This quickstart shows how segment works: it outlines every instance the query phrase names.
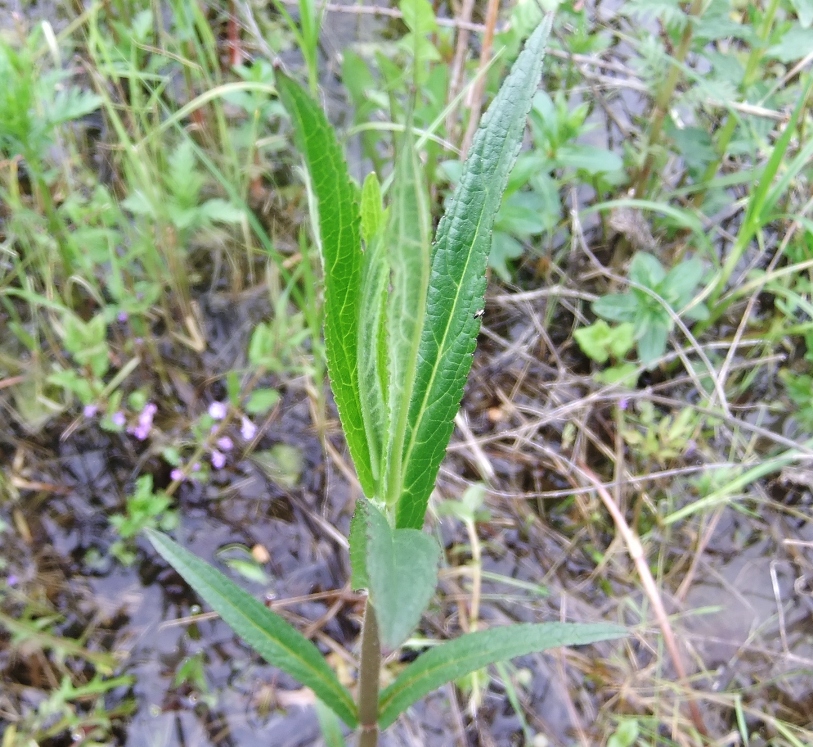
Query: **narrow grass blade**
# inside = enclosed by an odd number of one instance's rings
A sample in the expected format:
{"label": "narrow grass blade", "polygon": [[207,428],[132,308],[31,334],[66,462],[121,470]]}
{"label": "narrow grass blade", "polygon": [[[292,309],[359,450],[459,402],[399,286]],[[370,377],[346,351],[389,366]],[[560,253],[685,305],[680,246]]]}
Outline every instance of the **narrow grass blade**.
{"label": "narrow grass blade", "polygon": [[284,671],[309,688],[352,729],[357,725],[356,707],[349,693],[341,684],[316,647],[282,618],[269,610],[258,600],[243,590],[214,568],[157,531],[146,529],[146,534],[157,551],[221,617],[232,629],[268,662]]}
{"label": "narrow grass blade", "polygon": [[389,385],[388,400],[389,438],[384,457],[384,483],[381,497],[390,505],[395,505],[401,495],[403,447],[408,426],[409,405],[413,390],[426,306],[431,244],[431,220],[427,194],[412,134],[412,118],[410,114],[397,164],[385,240],[388,251],[392,290],[387,311],[387,337]]}
{"label": "narrow grass blade", "polygon": [[624,628],[610,624],[543,623],[514,625],[471,633],[427,651],[405,669],[390,686],[381,693],[379,704],[379,725],[383,730],[393,723],[399,715],[411,705],[442,685],[491,664],[555,647],[580,645],[626,636]]}
{"label": "narrow grass blade", "polygon": [[402,459],[404,480],[396,511],[397,527],[422,527],[428,499],[452,431],[454,417],[459,407],[476,343],[485,288],[485,275],[493,223],[525,130],[526,117],[540,78],[545,45],[552,22],[548,16],[531,36],[485,116],[475,137],[459,183],[439,227],[431,259],[429,289],[426,306],[426,317],[420,343],[414,389],[409,405],[408,424]]}
{"label": "narrow grass blade", "polygon": [[375,488],[371,459],[365,432],[358,383],[358,327],[362,261],[359,210],[350,181],[345,160],[333,130],[321,108],[298,84],[277,70],[275,74],[280,99],[291,117],[298,146],[306,161],[317,200],[325,287],[325,342],[328,368],[333,392],[347,442],[362,488],[367,495],[373,495]]}
{"label": "narrow grass blade", "polygon": [[[710,319],[700,325],[699,329],[704,330],[724,312],[727,305],[720,305],[716,303],[752,239],[766,219],[766,206],[772,207],[782,193],[772,188],[775,177],[785,159],[786,153],[792,138],[797,130],[797,121],[806,108],[806,103],[813,87],[813,77],[808,79],[806,86],[783,132],[777,139],[772,152],[763,170],[749,199],[747,208],[735,242],[714,284],[709,296],[708,305],[712,310]],[[782,191],[788,187],[785,179],[780,179],[779,185]]]}
{"label": "narrow grass blade", "polygon": [[803,452],[788,450],[775,457],[761,461],[744,472],[731,479],[728,483],[709,494],[665,516],[663,520],[665,525],[669,525],[687,518],[701,511],[707,511],[723,503],[732,503],[739,499],[738,493],[765,476],[778,472],[808,456]]}

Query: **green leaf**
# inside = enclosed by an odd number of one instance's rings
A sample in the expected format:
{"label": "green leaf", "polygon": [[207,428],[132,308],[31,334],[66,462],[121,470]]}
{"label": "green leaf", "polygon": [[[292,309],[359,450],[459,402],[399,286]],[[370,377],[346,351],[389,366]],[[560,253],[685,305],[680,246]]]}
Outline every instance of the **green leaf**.
{"label": "green leaf", "polygon": [[663,281],[666,276],[666,271],[658,259],[653,255],[646,252],[638,252],[633,258],[629,270],[629,278],[634,282],[654,290]]}
{"label": "green leaf", "polygon": [[670,270],[661,285],[663,296],[677,312],[690,301],[695,290],[702,278],[704,271],[703,263],[697,257],[680,263]]}
{"label": "green leaf", "polygon": [[243,590],[218,571],[161,533],[146,528],[146,534],[157,551],[223,619],[238,635],[267,661],[290,675],[309,688],[352,729],[357,725],[356,707],[349,693],[341,684],[316,647],[283,619],[269,610],[258,600]]}
{"label": "green leaf", "polygon": [[250,457],[263,471],[269,479],[285,488],[293,488],[299,483],[304,464],[304,458],[300,449],[289,444],[279,443],[266,450],[254,452]]}
{"label": "green leaf", "polygon": [[383,207],[380,184],[375,172],[370,172],[365,179],[362,187],[360,212],[361,218],[361,235],[368,248],[373,239],[385,224],[385,211]]}
{"label": "green leaf", "polygon": [[387,344],[389,356],[388,439],[384,454],[384,481],[380,496],[392,507],[401,497],[403,476],[402,461],[408,425],[409,407],[413,392],[427,302],[431,237],[431,221],[427,192],[422,179],[422,171],[412,137],[412,113],[407,118],[404,138],[396,169],[390,214],[384,240],[387,245],[392,287],[387,312]]}
{"label": "green leaf", "polygon": [[468,634],[429,650],[411,664],[381,693],[379,703],[379,726],[384,730],[408,707],[444,684],[494,663],[561,646],[582,645],[626,636],[626,630],[617,626],[603,623],[595,624],[542,623],[512,625]]}
{"label": "green leaf", "polygon": [[281,72],[276,71],[276,84],[283,104],[291,117],[298,146],[306,160],[318,206],[321,254],[325,278],[325,341],[328,369],[334,396],[347,442],[362,488],[367,495],[374,495],[374,482],[370,454],[364,427],[358,381],[358,328],[362,257],[360,237],[360,218],[344,157],[332,128],[321,109],[300,86]]}
{"label": "green leaf", "polygon": [[634,719],[626,719],[621,722],[613,735],[611,735],[607,743],[607,747],[634,747],[638,738],[639,732],[638,722]]}
{"label": "green leaf", "polygon": [[766,56],[776,59],[784,63],[794,62],[801,59],[810,53],[813,48],[813,28],[802,28],[794,26],[782,36],[781,41],[766,51]]}
{"label": "green leaf", "polygon": [[280,394],[276,389],[270,388],[256,389],[252,392],[245,406],[246,412],[253,415],[262,414],[271,409],[280,400]]}
{"label": "green leaf", "polygon": [[637,300],[630,294],[609,294],[600,298],[593,302],[592,307],[593,311],[599,316],[609,321],[630,322],[634,322],[639,306]]}
{"label": "green leaf", "polygon": [[516,259],[522,256],[523,252],[523,247],[521,243],[508,234],[498,230],[494,230],[492,237],[492,245],[489,257],[489,265],[496,273],[500,279],[507,283],[511,282],[512,276],[508,266],[508,261]]}
{"label": "green leaf", "polygon": [[389,287],[389,266],[384,237],[378,234],[368,244],[363,259],[358,349],[358,376],[359,394],[375,489],[367,497],[380,497],[381,464],[389,425],[389,415],[386,402],[389,375],[387,367],[386,311]]}
{"label": "green leaf", "polygon": [[605,363],[610,357],[621,358],[627,354],[634,344],[634,326],[630,323],[626,322],[614,328],[610,327],[604,320],[598,320],[594,324],[576,331],[574,336],[582,351],[589,357],[599,363]]}
{"label": "green leaf", "polygon": [[206,201],[202,206],[202,212],[209,221],[230,224],[239,223],[245,216],[244,210],[230,202],[220,198],[217,198]]}
{"label": "green leaf", "polygon": [[384,514],[368,501],[366,508],[367,532],[366,544],[367,550],[366,564],[371,600],[375,609],[382,643],[394,649],[406,639],[418,623],[436,588],[439,547],[432,537],[416,529],[393,529]]}
{"label": "green leaf", "polygon": [[637,349],[642,364],[649,368],[664,354],[668,338],[669,329],[658,321],[654,320],[648,320],[644,327],[643,332],[637,343]]}
{"label": "green leaf", "polygon": [[414,33],[421,35],[426,35],[437,29],[437,23],[431,3],[426,0],[401,0],[400,4],[400,9],[403,15],[404,22],[409,29]]}
{"label": "green leaf", "polygon": [[368,502],[362,499],[357,501],[355,510],[351,522],[349,536],[349,551],[351,566],[351,586],[354,591],[369,588],[369,579],[367,571],[367,542],[368,520],[367,510]]}
{"label": "green leaf", "polygon": [[345,747],[345,743],[341,728],[341,725],[335,713],[331,710],[320,700],[316,698],[315,707],[316,713],[325,747]]}
{"label": "green leaf", "polygon": [[562,145],[556,152],[556,162],[564,167],[568,167],[583,171],[591,175],[613,172],[622,170],[624,165],[621,157],[615,152],[595,146],[576,144]]}
{"label": "green leaf", "polygon": [[795,11],[800,24],[805,29],[809,27],[813,24],[813,0],[791,0],[791,4]]}
{"label": "green leaf", "polygon": [[48,114],[51,122],[55,124],[63,123],[83,117],[99,108],[103,100],[99,95],[72,87],[56,92]]}
{"label": "green leaf", "polygon": [[552,21],[548,16],[531,36],[485,116],[475,137],[461,177],[439,226],[432,255],[426,317],[420,344],[414,391],[409,405],[408,426],[402,460],[404,479],[396,513],[398,527],[421,528],[430,495],[453,428],[453,419],[459,407],[470,366],[480,324],[478,313],[482,308],[485,288],[485,272],[491,241],[491,229],[524,133],[527,114],[540,78],[544,49]]}
{"label": "green leaf", "polygon": [[633,387],[638,378],[638,366],[634,363],[630,362],[611,367],[595,373],[594,377],[597,382],[604,384],[620,384],[629,387]]}

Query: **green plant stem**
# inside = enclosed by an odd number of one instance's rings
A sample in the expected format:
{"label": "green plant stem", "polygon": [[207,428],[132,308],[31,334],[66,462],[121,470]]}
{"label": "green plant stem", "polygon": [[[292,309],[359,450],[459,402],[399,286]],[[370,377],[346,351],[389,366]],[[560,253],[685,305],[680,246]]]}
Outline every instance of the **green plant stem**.
{"label": "green plant stem", "polygon": [[361,653],[359,673],[358,706],[359,724],[360,722],[358,747],[377,747],[379,730],[378,725],[378,713],[379,685],[381,661],[381,652],[378,625],[374,609],[368,597],[366,604],[361,639]]}
{"label": "green plant stem", "polygon": [[[762,58],[764,50],[764,43],[768,38],[779,4],[779,0],[772,0],[758,32],[759,42],[751,49],[746,65],[741,86],[743,94],[747,94],[748,90],[754,83],[758,76],[759,70],[758,65]],[[717,149],[717,155],[713,162],[708,165],[703,175],[701,182],[704,186],[714,177],[725,156],[739,120],[735,114],[730,113],[718,136]],[[693,205],[699,205],[706,190],[704,189],[696,193],[693,198]]]}
{"label": "green plant stem", "polygon": [[[645,148],[646,156],[635,183],[635,197],[641,197],[645,195],[648,181],[651,174],[654,162],[654,155],[653,148],[657,143],[660,137],[669,105],[673,98],[674,92],[678,82],[681,68],[689,51],[692,38],[692,20],[687,20],[680,42],[666,80],[657,97]],[[690,16],[699,16],[703,8],[703,0],[693,0],[689,13]]]}

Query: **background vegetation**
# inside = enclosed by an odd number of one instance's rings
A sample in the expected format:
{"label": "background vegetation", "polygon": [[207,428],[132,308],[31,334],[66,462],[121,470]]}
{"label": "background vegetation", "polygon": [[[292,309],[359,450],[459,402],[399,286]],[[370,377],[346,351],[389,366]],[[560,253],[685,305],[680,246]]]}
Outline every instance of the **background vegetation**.
{"label": "background vegetation", "polygon": [[[350,592],[343,536],[358,492],[328,394],[321,338],[320,274],[304,173],[274,87],[273,64],[283,64],[320,96],[343,138],[359,185],[372,168],[386,180],[414,73],[421,82],[414,115],[436,217],[457,178],[476,123],[541,12],[534,2],[437,4],[404,0],[397,9],[358,5],[155,2],[24,5],[4,15],[0,35],[0,652],[2,745],[313,744],[320,738],[311,696],[255,658],[196,599],[138,534],[145,526],[173,530],[181,542],[223,567],[320,645],[342,681],[351,682],[361,600]],[[391,732],[391,744],[803,745],[813,743],[813,528],[811,524],[813,438],[811,157],[813,6],[808,0],[633,1],[559,4],[546,74],[495,230],[483,333],[430,516],[444,551],[440,602],[429,611],[411,647],[508,620],[618,620],[634,632],[633,638],[481,672],[410,711]],[[412,69],[416,39],[424,62]]]}

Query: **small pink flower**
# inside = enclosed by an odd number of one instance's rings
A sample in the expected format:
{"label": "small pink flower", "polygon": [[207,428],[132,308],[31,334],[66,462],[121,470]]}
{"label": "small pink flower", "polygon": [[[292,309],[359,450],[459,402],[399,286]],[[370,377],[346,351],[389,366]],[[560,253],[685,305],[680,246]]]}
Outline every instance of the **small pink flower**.
{"label": "small pink flower", "polygon": [[128,316],[127,312],[123,311],[120,311],[117,315],[117,319],[120,323],[124,323],[128,321]]}
{"label": "small pink flower", "polygon": [[215,469],[221,469],[225,466],[226,460],[226,456],[218,450],[212,450],[210,457],[212,465]]}
{"label": "small pink flower", "polygon": [[153,403],[147,403],[140,414],[137,426],[128,430],[138,439],[142,441],[148,437],[153,425],[153,418],[157,411],[157,406]]}
{"label": "small pink flower", "polygon": [[174,468],[170,474],[170,478],[174,481],[184,481],[186,478],[183,471],[178,468]]}
{"label": "small pink flower", "polygon": [[126,422],[126,417],[122,411],[116,411],[111,417],[111,422],[117,427],[123,427]]}
{"label": "small pink flower", "polygon": [[208,414],[215,420],[221,420],[227,416],[227,405],[222,402],[216,401],[211,403],[208,409]]}
{"label": "small pink flower", "polygon": [[83,412],[84,417],[87,419],[93,418],[97,413],[98,409],[97,405],[93,404],[89,404],[84,407]]}
{"label": "small pink flower", "polygon": [[193,465],[192,469],[196,472],[201,470],[201,466],[200,462],[195,462]]}
{"label": "small pink flower", "polygon": [[255,424],[243,415],[241,426],[241,435],[244,440],[248,441],[254,438],[257,432],[257,428]]}
{"label": "small pink flower", "polygon": [[227,452],[232,450],[234,446],[232,440],[228,436],[224,436],[216,440],[216,444],[221,451]]}

